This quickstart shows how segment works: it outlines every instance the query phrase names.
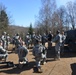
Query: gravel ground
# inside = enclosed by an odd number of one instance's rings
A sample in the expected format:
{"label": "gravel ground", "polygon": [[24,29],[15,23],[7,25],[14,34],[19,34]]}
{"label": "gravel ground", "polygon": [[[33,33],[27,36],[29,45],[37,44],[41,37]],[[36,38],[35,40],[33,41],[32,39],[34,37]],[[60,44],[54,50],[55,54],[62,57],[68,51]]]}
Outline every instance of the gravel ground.
{"label": "gravel ground", "polygon": [[15,65],[14,67],[9,67],[5,65],[7,64],[0,64],[0,75],[12,75],[10,74],[15,75],[76,75],[76,53],[68,52],[64,53],[64,55],[60,57],[62,58],[58,61],[54,61],[54,48],[52,48],[52,49],[47,51],[47,63],[45,65],[41,65],[43,70],[43,73],[38,73],[34,71],[35,69],[34,70],[35,63],[34,56],[32,54],[32,49],[29,49],[29,53],[27,57],[29,62],[29,65],[25,65],[22,69],[20,69],[17,67],[18,63],[18,57],[16,53],[9,53],[8,60],[9,61],[13,62]]}

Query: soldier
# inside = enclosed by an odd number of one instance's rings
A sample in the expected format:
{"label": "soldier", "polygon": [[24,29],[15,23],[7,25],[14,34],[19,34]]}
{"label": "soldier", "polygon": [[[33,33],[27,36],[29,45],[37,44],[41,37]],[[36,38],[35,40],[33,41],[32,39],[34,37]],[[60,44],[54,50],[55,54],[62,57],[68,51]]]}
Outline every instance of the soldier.
{"label": "soldier", "polygon": [[16,41],[16,46],[17,48],[23,44],[21,44],[22,42],[22,38],[20,36]]}
{"label": "soldier", "polygon": [[31,44],[31,37],[29,33],[27,33],[25,42],[27,47],[28,49],[29,47],[30,42]]}
{"label": "soldier", "polygon": [[40,39],[40,41],[42,41],[42,37],[39,33],[38,36]]}
{"label": "soldier", "polygon": [[64,33],[64,31],[62,31],[62,41],[61,52],[62,56],[64,53],[64,46],[66,37]]}
{"label": "soldier", "polygon": [[28,50],[25,45],[25,42],[22,41],[20,46],[18,47],[18,51],[19,63],[19,68],[22,68],[23,66],[23,64],[27,64],[28,62],[27,58],[26,57],[29,51]]}
{"label": "soldier", "polygon": [[16,48],[20,47],[18,46],[22,44],[20,42],[21,40],[21,36],[20,38],[19,33],[17,33],[14,39],[15,40],[15,44]]}
{"label": "soldier", "polygon": [[12,41],[11,41],[14,46],[16,41],[15,42],[16,33],[12,38]]}
{"label": "soldier", "polygon": [[49,31],[48,38],[48,49],[51,49],[51,45],[52,35],[51,31]]}
{"label": "soldier", "polygon": [[8,50],[8,46],[10,43],[10,37],[8,33],[6,39],[7,41],[6,46],[7,44],[7,48]]}
{"label": "soldier", "polygon": [[20,37],[18,33],[14,35],[12,39],[12,42],[15,46],[16,44],[16,42],[19,38]]}
{"label": "soldier", "polygon": [[55,51],[56,57],[55,55],[55,60],[60,60],[60,52],[62,41],[62,35],[61,35],[59,30],[58,29],[56,37],[52,40],[52,41],[56,43],[55,46]]}
{"label": "soldier", "polygon": [[6,49],[7,39],[6,32],[3,32],[2,37],[1,35],[1,39],[3,43],[3,45],[2,45],[4,49]]}
{"label": "soldier", "polygon": [[3,43],[1,39],[0,41],[0,59],[4,59],[5,63],[6,62],[8,54],[7,52],[2,46]]}
{"label": "soldier", "polygon": [[13,51],[17,51],[17,49],[20,45],[21,47],[21,41],[22,41],[21,37],[17,34],[16,35],[13,39],[13,44],[14,42],[15,46],[12,50]]}
{"label": "soldier", "polygon": [[42,37],[42,45],[46,46],[45,45],[45,44],[47,41],[47,35],[44,33]]}
{"label": "soldier", "polygon": [[32,43],[35,47],[36,41],[36,39],[35,41],[36,37],[36,33],[34,32],[33,31],[32,39]]}
{"label": "soldier", "polygon": [[15,37],[15,39],[18,39],[20,37],[18,32]]}
{"label": "soldier", "polygon": [[38,72],[42,72],[41,65],[40,66],[41,62],[42,61],[43,61],[43,65],[46,61],[46,51],[44,46],[42,45],[41,44],[39,39],[36,39],[37,44],[34,46],[33,50],[33,54],[35,57],[36,63],[36,67],[38,71]]}

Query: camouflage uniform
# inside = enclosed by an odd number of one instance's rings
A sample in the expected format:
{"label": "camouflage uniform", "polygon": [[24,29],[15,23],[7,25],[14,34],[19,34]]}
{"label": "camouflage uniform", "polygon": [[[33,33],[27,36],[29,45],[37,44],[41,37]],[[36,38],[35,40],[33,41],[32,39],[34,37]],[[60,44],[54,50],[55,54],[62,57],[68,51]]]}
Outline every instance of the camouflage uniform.
{"label": "camouflage uniform", "polygon": [[28,53],[28,49],[24,46],[19,46],[18,48],[18,52],[19,62],[23,62],[24,60],[24,62],[28,60],[27,59],[26,57]]}
{"label": "camouflage uniform", "polygon": [[28,49],[29,47],[30,42],[31,44],[31,37],[29,33],[26,35],[26,39],[25,42]]}
{"label": "camouflage uniform", "polygon": [[2,45],[4,49],[6,49],[7,39],[6,32],[4,32],[1,38],[3,43],[3,45]]}
{"label": "camouflage uniform", "polygon": [[42,41],[42,37],[39,33],[38,37],[40,40],[41,41]]}
{"label": "camouflage uniform", "polygon": [[14,38],[15,41],[15,45],[17,49],[21,44],[20,40],[19,42],[20,38],[19,34],[16,34],[15,39]]}
{"label": "camouflage uniform", "polygon": [[55,56],[56,61],[58,59],[60,59],[60,53],[62,42],[62,34],[61,36],[60,31],[57,31],[57,35],[56,36],[52,41],[56,43],[55,47],[55,51],[56,57]]}
{"label": "camouflage uniform", "polygon": [[[0,59],[5,59],[5,61],[6,61],[8,54],[6,50],[0,45]],[[0,43],[2,43],[1,41]]]}
{"label": "camouflage uniform", "polygon": [[33,54],[35,57],[36,63],[36,67],[39,68],[41,67],[40,64],[42,60],[45,61],[46,57],[46,51],[44,46],[40,44],[36,44],[33,49]]}
{"label": "camouflage uniform", "polygon": [[47,36],[44,32],[44,35],[42,37],[42,45],[46,46],[45,45],[46,41],[47,43]]}
{"label": "camouflage uniform", "polygon": [[52,35],[51,31],[49,31],[48,38],[48,49],[51,49],[52,43],[51,45]]}
{"label": "camouflage uniform", "polygon": [[64,32],[62,32],[62,43],[61,50],[61,54],[65,53],[64,52],[64,45],[66,37],[64,34]]}
{"label": "camouflage uniform", "polygon": [[10,43],[10,38],[9,33],[6,38],[7,42],[6,46],[7,44],[7,48],[8,50],[8,46]]}
{"label": "camouflage uniform", "polygon": [[32,38],[32,43],[35,47],[36,43],[36,35],[37,34],[33,33]]}

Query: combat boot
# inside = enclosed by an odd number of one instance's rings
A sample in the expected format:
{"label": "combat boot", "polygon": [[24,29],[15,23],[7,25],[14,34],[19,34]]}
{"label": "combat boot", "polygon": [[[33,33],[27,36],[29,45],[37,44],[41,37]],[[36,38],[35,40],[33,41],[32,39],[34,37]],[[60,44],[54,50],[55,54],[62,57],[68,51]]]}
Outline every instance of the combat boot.
{"label": "combat boot", "polygon": [[41,67],[38,67],[38,72],[41,73],[43,72]]}

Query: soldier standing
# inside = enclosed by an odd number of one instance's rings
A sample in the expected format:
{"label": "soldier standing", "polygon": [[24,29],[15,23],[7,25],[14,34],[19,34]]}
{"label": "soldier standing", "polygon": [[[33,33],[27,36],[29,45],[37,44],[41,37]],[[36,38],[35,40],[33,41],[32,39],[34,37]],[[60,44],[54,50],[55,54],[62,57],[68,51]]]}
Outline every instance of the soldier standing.
{"label": "soldier standing", "polygon": [[25,42],[27,47],[28,49],[29,47],[30,42],[31,44],[31,37],[29,33],[27,33]]}
{"label": "soldier standing", "polygon": [[64,46],[66,37],[64,33],[64,30],[62,33],[62,41],[61,52],[62,56],[64,53]]}
{"label": "soldier standing", "polygon": [[15,40],[15,45],[17,49],[20,44],[21,44],[19,40],[22,38],[19,36],[19,33],[17,33],[14,40]]}
{"label": "soldier standing", "polygon": [[3,43],[3,45],[2,45],[4,49],[6,49],[7,39],[6,32],[3,32],[2,37],[1,35],[1,39]]}
{"label": "soldier standing", "polygon": [[35,47],[36,41],[35,42],[36,37],[36,34],[37,33],[33,32],[32,39],[32,43]]}
{"label": "soldier standing", "polygon": [[8,33],[6,38],[7,42],[7,50],[10,43],[10,37]]}
{"label": "soldier standing", "polygon": [[42,45],[46,46],[45,45],[45,44],[47,41],[47,35],[44,33],[42,37]]}
{"label": "soldier standing", "polygon": [[60,60],[60,52],[62,41],[62,35],[61,35],[59,30],[58,29],[56,37],[52,40],[52,41],[56,43],[55,46],[55,53],[56,57],[55,55],[55,60]]}
{"label": "soldier standing", "polygon": [[52,49],[51,48],[52,44],[51,46],[52,35],[51,31],[49,31],[48,38],[48,49]]}

